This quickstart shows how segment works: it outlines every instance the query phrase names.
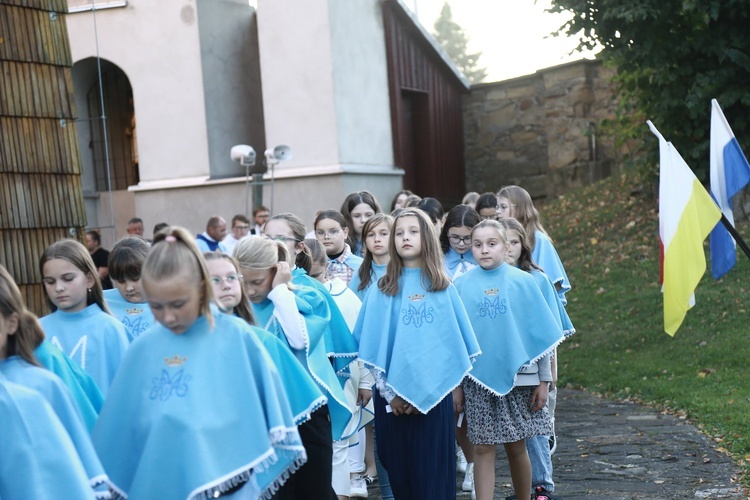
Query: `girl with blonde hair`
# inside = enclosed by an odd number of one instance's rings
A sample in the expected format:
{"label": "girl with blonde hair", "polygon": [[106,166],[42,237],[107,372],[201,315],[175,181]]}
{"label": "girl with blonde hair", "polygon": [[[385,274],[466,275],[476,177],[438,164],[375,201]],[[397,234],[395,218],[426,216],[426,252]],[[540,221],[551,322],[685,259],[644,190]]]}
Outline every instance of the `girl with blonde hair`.
{"label": "girl with blonde hair", "polygon": [[142,268],[143,288],[157,323],[133,342],[117,374],[93,434],[95,447],[119,497],[144,498],[214,498],[235,493],[247,498],[270,497],[305,461],[305,454],[279,374],[264,347],[244,320],[220,313],[212,304],[213,293],[210,273],[192,235],[183,228],[173,226],[155,235],[153,246]]}
{"label": "girl with blonde hair", "polygon": [[496,220],[484,220],[474,227],[471,234],[474,257],[479,265],[456,279],[455,285],[465,305],[483,352],[464,382],[458,398],[466,413],[469,440],[475,445],[474,480],[477,500],[491,500],[494,496],[495,474],[495,452],[497,444],[503,444],[508,458],[516,498],[525,499],[531,496],[532,469],[526,447],[526,439],[551,434],[551,421],[547,407],[548,385],[552,380],[549,356],[563,339],[562,331],[535,282],[529,274],[507,264],[508,242],[504,228]]}
{"label": "girl with blonde hair", "polygon": [[280,493],[282,498],[333,498],[332,479],[332,446],[334,440],[340,440],[344,435],[352,416],[346,397],[327,355],[324,335],[331,313],[323,295],[315,289],[304,286],[292,285],[291,260],[287,247],[284,243],[264,238],[250,237],[239,242],[234,251],[244,282],[244,286],[259,325],[277,337],[293,354],[322,390],[329,403],[312,412],[308,421],[298,427],[308,456],[308,463],[298,471]]}
{"label": "girl with blonde hair", "polygon": [[559,256],[550,238],[542,224],[538,213],[528,192],[522,186],[504,186],[498,193],[498,215],[499,219],[515,218],[525,229],[532,252],[532,258],[551,279],[563,303],[567,304],[566,293],[571,290],[571,285]]}

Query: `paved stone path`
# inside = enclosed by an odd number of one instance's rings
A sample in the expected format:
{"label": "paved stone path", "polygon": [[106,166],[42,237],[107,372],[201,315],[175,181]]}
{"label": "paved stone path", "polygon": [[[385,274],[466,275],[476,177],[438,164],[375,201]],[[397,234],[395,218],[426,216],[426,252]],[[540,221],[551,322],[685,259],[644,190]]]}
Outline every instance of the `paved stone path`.
{"label": "paved stone path", "polygon": [[[582,391],[562,389],[558,393],[557,416],[558,447],[553,459],[556,494],[567,500],[579,498],[634,499],[662,499],[693,498],[698,499],[750,499],[750,493],[734,482],[740,471],[729,457],[715,450],[710,439],[684,420],[634,403],[610,401]],[[496,473],[496,500],[512,494],[509,474],[503,450],[499,446]],[[458,499],[470,499],[469,493],[461,492],[460,486],[463,475],[459,473],[457,479]],[[381,498],[375,484],[370,490],[370,498]]]}

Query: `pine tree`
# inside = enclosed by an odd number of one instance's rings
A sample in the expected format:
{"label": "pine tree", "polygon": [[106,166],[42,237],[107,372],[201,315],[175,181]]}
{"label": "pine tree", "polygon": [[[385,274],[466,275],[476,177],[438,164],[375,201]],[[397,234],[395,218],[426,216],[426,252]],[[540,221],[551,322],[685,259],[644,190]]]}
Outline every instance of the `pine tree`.
{"label": "pine tree", "polygon": [[447,0],[442,7],[440,15],[434,24],[434,35],[444,49],[456,65],[463,73],[472,84],[481,83],[487,75],[486,68],[478,67],[478,61],[482,53],[481,52],[471,53],[467,53],[467,46],[469,39],[461,26],[453,21],[451,9]]}

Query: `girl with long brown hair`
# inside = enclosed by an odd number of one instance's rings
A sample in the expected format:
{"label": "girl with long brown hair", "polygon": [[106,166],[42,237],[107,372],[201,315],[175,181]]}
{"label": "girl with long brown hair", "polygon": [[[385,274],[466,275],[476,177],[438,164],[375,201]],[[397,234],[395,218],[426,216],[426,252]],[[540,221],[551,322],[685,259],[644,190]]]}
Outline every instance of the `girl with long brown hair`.
{"label": "girl with long brown hair", "polygon": [[442,252],[435,228],[426,214],[419,209],[407,208],[396,217],[389,245],[390,258],[385,276],[379,280],[378,287],[367,294],[353,335],[360,340],[360,359],[373,372],[378,390],[374,392],[377,449],[382,463],[388,473],[395,498],[420,498],[443,499],[455,498],[455,446],[452,393],[471,369],[473,358],[481,353],[464,307],[444,269]]}
{"label": "girl with long brown hair", "polygon": [[82,244],[72,239],[65,239],[50,245],[44,252],[40,260],[40,268],[47,300],[51,313],[40,319],[41,326],[49,340],[69,356],[92,377],[105,397],[121,361],[128,347],[128,338],[123,324],[112,316],[104,300],[100,279],[90,255]]}

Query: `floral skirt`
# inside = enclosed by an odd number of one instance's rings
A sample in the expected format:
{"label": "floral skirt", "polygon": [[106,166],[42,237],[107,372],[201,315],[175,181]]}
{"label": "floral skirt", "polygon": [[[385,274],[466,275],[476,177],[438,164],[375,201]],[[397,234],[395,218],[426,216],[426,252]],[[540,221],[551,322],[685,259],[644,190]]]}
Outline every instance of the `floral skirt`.
{"label": "floral skirt", "polygon": [[493,394],[472,380],[467,377],[463,383],[463,387],[465,399],[465,412],[468,428],[468,435],[472,444],[501,444],[513,442],[541,435],[547,436],[552,434],[553,430],[548,408],[546,406],[540,411],[531,411],[531,401],[534,387],[514,387],[511,392],[501,397]]}

